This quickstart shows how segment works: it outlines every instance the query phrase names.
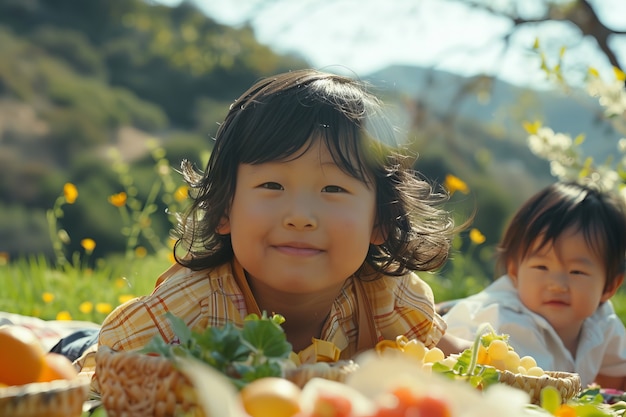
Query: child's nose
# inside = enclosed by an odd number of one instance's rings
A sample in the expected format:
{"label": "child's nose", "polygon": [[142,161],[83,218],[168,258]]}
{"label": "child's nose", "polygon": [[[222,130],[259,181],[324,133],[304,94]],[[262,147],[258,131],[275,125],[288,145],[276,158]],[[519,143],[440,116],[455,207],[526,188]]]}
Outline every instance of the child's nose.
{"label": "child's nose", "polygon": [[312,203],[302,200],[295,201],[291,204],[284,217],[283,224],[285,227],[298,230],[314,230],[318,227],[318,222],[315,215],[313,213]]}
{"label": "child's nose", "polygon": [[567,291],[568,287],[568,279],[567,274],[559,272],[555,272],[550,274],[548,288],[553,291],[558,292],[563,292]]}
{"label": "child's nose", "polygon": [[298,195],[289,202],[283,221],[284,226],[291,229],[302,230],[313,230],[317,229],[317,219],[314,213],[314,203],[311,199],[305,198],[301,195]]}
{"label": "child's nose", "polygon": [[285,217],[284,222],[284,226],[288,228],[292,228],[298,230],[313,230],[317,228],[317,222],[314,218],[310,216],[294,215],[290,215]]}

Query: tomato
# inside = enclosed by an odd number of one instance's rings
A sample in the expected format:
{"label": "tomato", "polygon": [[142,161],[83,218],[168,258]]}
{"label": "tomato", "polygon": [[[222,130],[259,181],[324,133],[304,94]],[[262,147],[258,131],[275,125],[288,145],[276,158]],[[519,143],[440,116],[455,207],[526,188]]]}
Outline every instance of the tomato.
{"label": "tomato", "polygon": [[451,412],[445,399],[436,397],[431,395],[419,395],[414,392],[408,387],[398,387],[391,392],[380,401],[379,407],[372,417],[451,417]]}
{"label": "tomato", "polygon": [[420,398],[418,403],[415,408],[419,411],[418,416],[423,417],[451,417],[451,413],[448,405],[443,399],[427,395]]}
{"label": "tomato", "polygon": [[329,393],[320,393],[316,399],[314,404],[314,408],[311,417],[350,417],[352,412],[352,404],[349,399],[339,396],[333,395]]}

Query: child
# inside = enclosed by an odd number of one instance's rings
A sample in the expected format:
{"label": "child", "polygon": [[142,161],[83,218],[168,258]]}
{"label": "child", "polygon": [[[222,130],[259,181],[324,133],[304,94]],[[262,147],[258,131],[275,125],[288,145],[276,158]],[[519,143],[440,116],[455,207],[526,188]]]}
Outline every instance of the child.
{"label": "child", "polygon": [[489,321],[497,332],[509,334],[511,344],[519,355],[531,355],[544,370],[575,372],[580,375],[583,386],[596,382],[607,388],[625,389],[626,371],[626,335],[624,327],[609,301],[623,282],[626,250],[626,209],[621,199],[592,187],[571,182],[558,182],[545,188],[529,199],[516,213],[504,234],[499,249],[498,268],[506,273],[481,292],[458,302],[444,317],[448,325],[448,331],[460,337],[471,338],[481,323]]}
{"label": "child", "polygon": [[[429,347],[435,346],[443,336],[446,325],[436,312],[431,288],[413,272],[438,269],[447,259],[451,236],[458,231],[447,212],[437,207],[448,195],[434,193],[429,184],[404,167],[393,151],[393,130],[383,116],[381,103],[356,80],[310,69],[285,73],[259,81],[234,102],[219,129],[205,173],[197,172],[188,161],[182,163],[182,172],[189,185],[192,204],[179,223],[175,254],[177,262],[159,278],[153,294],[135,299],[115,309],[103,322],[98,342],[119,351],[141,348],[157,334],[171,342],[175,336],[164,313],[168,311],[183,319],[191,328],[202,329],[231,322],[241,326],[248,313],[279,313],[287,319],[282,326],[295,352],[303,351],[318,339],[333,342],[344,360],[362,350],[373,348],[378,341],[402,335],[423,341]],[[456,340],[444,338],[440,346],[447,353],[465,348]]]}

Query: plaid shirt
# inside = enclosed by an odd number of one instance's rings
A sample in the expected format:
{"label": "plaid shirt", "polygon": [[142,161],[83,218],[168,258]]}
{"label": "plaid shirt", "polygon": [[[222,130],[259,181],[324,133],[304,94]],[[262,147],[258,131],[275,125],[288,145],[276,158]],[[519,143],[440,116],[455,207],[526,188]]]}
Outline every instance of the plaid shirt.
{"label": "plaid shirt", "polygon": [[[248,311],[247,305],[256,305],[245,279],[236,279],[245,275],[237,261],[210,270],[194,271],[175,264],[159,277],[156,288],[150,295],[136,298],[116,308],[103,322],[99,337],[99,344],[108,346],[115,350],[131,350],[141,348],[157,334],[167,341],[173,341],[175,336],[164,314],[168,311],[185,321],[190,328],[200,331],[210,326],[222,326],[229,321],[242,327],[245,316],[254,311]],[[400,335],[421,340],[428,348],[436,345],[446,329],[445,322],[435,311],[432,289],[413,272],[401,277],[383,276],[373,281],[362,281],[362,288],[370,303],[377,340],[394,340]],[[355,277],[349,277],[333,304],[328,318],[322,330],[321,339],[333,343],[341,352],[341,359],[348,359],[357,352],[358,329],[357,324],[357,298],[355,294]]]}

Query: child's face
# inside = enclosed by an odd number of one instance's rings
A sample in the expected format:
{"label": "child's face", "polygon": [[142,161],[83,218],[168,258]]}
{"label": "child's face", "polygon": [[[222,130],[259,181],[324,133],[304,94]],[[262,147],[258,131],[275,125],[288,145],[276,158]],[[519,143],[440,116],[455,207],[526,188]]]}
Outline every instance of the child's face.
{"label": "child's face", "polygon": [[236,189],[228,217],[220,229],[220,233],[230,233],[235,255],[252,280],[258,280],[270,288],[288,293],[311,293],[337,288],[364,263],[370,242],[381,243],[375,230],[376,196],[374,187],[368,188],[365,184],[343,172],[334,162],[324,143],[318,140],[301,157],[284,162],[271,162],[254,165],[241,164],[238,169]]}
{"label": "child's face", "polygon": [[566,334],[576,338],[584,320],[595,312],[601,302],[606,301],[614,294],[613,290],[604,291],[606,276],[605,268],[601,260],[588,246],[583,234],[575,229],[568,229],[563,232],[553,245],[548,244],[537,251],[538,241],[530,250],[528,255],[516,266],[510,266],[508,272],[518,290],[521,300],[526,307],[544,317],[562,337]]}

